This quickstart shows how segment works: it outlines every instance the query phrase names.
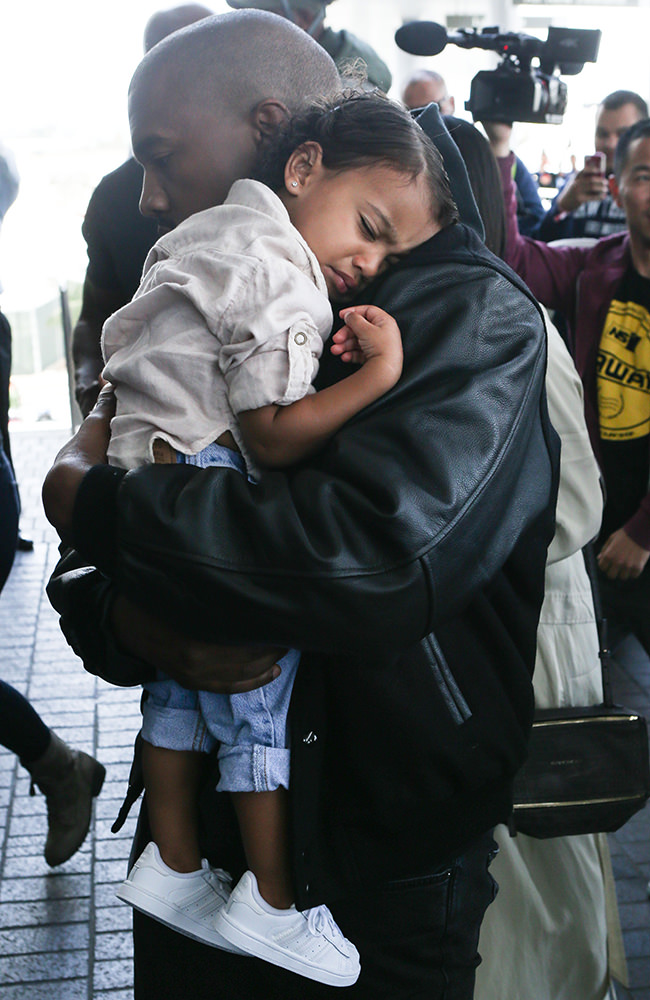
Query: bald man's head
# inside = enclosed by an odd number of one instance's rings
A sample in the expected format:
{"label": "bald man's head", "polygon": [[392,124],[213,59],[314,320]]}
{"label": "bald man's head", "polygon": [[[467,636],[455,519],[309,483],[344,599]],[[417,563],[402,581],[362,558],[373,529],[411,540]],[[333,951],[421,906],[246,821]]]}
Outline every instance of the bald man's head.
{"label": "bald man's head", "polygon": [[244,10],[206,18],[168,37],[142,59],[132,81],[130,92],[153,74],[164,73],[176,99],[199,101],[205,105],[216,101],[235,115],[247,111],[266,98],[272,97],[281,102],[292,112],[314,97],[328,95],[340,89],[340,81],[333,61],[317,43],[286,19],[262,11]]}
{"label": "bald man's head", "polygon": [[402,101],[406,108],[410,110],[420,107],[424,107],[433,102],[438,103],[441,114],[453,114],[455,107],[454,98],[448,95],[446,83],[443,77],[433,70],[422,69],[415,72],[405,84],[402,95]]}
{"label": "bald man's head", "polygon": [[235,180],[249,175],[261,145],[288,116],[316,98],[330,96],[340,91],[340,80],[333,60],[315,41],[286,19],[262,12],[249,10],[213,16],[168,36],[145,56],[133,76],[129,92],[129,114],[134,154],[146,171],[140,205],[142,213],[157,218],[162,229],[172,228],[192,214],[221,203]]}

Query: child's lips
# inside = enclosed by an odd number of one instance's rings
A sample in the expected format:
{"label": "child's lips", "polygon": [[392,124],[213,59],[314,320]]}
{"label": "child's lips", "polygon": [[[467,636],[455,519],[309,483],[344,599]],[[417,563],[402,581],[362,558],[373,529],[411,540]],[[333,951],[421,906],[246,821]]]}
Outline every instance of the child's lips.
{"label": "child's lips", "polygon": [[348,294],[356,289],[357,285],[357,281],[355,279],[344,272],[339,271],[335,268],[330,266],[330,270],[333,276],[334,282],[339,293],[340,294]]}

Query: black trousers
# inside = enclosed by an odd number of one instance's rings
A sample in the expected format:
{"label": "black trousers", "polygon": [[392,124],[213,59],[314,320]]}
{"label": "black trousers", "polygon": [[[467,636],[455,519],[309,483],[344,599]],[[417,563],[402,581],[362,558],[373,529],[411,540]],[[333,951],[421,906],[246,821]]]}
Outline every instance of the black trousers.
{"label": "black trousers", "polygon": [[4,585],[11,569],[16,551],[18,531],[19,500],[13,470],[5,454],[1,438],[0,440],[0,591]]}
{"label": "black trousers", "polygon": [[25,765],[39,759],[46,752],[51,736],[49,728],[24,696],[9,684],[0,679],[0,743],[18,756]]}
{"label": "black trousers", "polygon": [[496,885],[488,869],[497,847],[491,835],[486,835],[445,868],[419,878],[381,885],[331,908],[343,932],[358,947],[361,957],[361,975],[356,985],[343,990],[311,981],[262,961],[219,951],[185,937],[134,911],[135,1000],[318,1000],[345,996],[355,1000],[470,1000],[473,996],[479,932],[485,910],[496,894]]}
{"label": "black trousers", "polygon": [[616,655],[616,646],[629,634],[635,635],[650,657],[650,564],[648,564],[640,577],[625,581],[611,580],[599,571],[598,578],[603,613],[608,623],[610,646]]}
{"label": "black trousers", "polygon": [[12,358],[12,337],[10,325],[5,315],[0,310],[0,437],[6,457],[12,466],[11,452],[8,427],[9,419],[9,386]]}

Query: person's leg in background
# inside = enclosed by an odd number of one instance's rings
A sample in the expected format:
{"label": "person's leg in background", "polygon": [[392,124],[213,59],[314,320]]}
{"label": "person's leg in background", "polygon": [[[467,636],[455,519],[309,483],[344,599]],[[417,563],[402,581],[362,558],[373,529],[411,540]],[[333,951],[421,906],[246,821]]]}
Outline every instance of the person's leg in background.
{"label": "person's leg in background", "polygon": [[31,774],[32,782],[45,795],[48,815],[48,831],[44,854],[47,863],[53,867],[64,863],[79,849],[87,834],[90,823],[93,798],[100,793],[105,775],[105,767],[88,754],[71,748],[47,726],[26,698],[10,685],[0,679],[0,743],[18,756],[21,764]]}
{"label": "person's leg in background", "polygon": [[[47,726],[24,696],[9,684],[0,680],[0,743],[18,756],[23,766],[30,772],[33,782],[46,797],[48,816],[48,834],[44,853],[47,863],[52,866],[62,864],[78,850],[86,836],[90,823],[92,798],[100,792],[106,769],[91,756],[70,748]],[[14,560],[18,535],[19,502],[13,469],[5,452],[3,438],[7,426],[4,422],[0,436],[0,591],[5,584]],[[2,379],[3,400],[8,401],[8,375],[6,382]],[[3,365],[7,354],[1,351]],[[0,329],[4,319],[0,313]]]}
{"label": "person's leg in background", "polygon": [[[12,337],[10,324],[0,309],[0,440],[8,463],[13,473],[13,462],[12,458],[9,431],[9,388],[12,358]],[[23,538],[18,529],[15,547],[22,551],[31,551],[34,543],[29,539]],[[16,495],[18,499],[18,514],[20,511],[20,502],[16,486]]]}
{"label": "person's leg in background", "polygon": [[19,504],[18,496],[13,469],[5,453],[1,436],[0,438],[0,591],[2,590],[13,564],[18,534]]}
{"label": "person's leg in background", "polygon": [[[603,615],[607,623],[607,640],[615,660],[633,677],[650,657],[650,568],[648,566],[639,578],[626,581],[611,581],[601,572],[598,576]],[[647,893],[650,898],[650,880],[647,885]]]}

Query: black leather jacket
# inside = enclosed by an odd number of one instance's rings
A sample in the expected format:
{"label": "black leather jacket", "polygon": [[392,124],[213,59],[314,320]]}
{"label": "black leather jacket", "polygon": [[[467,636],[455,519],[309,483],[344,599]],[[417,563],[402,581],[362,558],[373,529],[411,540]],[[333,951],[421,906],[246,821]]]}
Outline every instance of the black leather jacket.
{"label": "black leather jacket", "polygon": [[[108,468],[92,469],[82,484],[75,512],[75,547],[58,565],[48,589],[69,641],[92,671],[118,683],[138,683],[143,665],[119,657],[99,625],[113,585],[190,635],[234,643],[260,642],[296,646],[304,651],[291,705],[293,845],[297,903],[301,909],[349,890],[355,883],[384,881],[434,869],[509,814],[511,777],[523,760],[533,707],[531,678],[547,545],[553,532],[559,446],[548,421],[544,397],[545,337],[540,311],[522,282],[463,225],[448,227],[415,252],[374,290],[373,301],[395,315],[404,336],[405,366],[399,385],[344,426],[320,453],[293,469],[265,473],[255,488],[231,470],[149,466],[124,475]],[[344,365],[332,358],[323,363],[322,382],[347,374]],[[217,840],[226,830],[222,818],[211,826]]]}

